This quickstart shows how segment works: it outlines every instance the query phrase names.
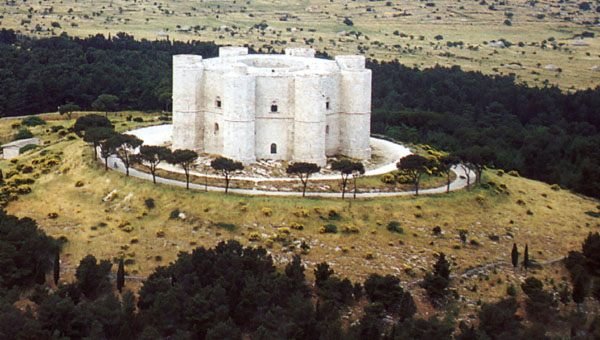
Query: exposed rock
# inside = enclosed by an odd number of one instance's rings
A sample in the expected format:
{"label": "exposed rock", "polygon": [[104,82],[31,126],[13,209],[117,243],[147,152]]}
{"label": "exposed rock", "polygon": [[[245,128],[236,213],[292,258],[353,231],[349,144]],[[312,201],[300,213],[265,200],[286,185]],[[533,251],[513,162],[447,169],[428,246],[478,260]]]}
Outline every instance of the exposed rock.
{"label": "exposed rock", "polygon": [[114,189],[101,200],[104,202],[109,202],[113,201],[117,196],[118,198],[118,190],[116,189]]}

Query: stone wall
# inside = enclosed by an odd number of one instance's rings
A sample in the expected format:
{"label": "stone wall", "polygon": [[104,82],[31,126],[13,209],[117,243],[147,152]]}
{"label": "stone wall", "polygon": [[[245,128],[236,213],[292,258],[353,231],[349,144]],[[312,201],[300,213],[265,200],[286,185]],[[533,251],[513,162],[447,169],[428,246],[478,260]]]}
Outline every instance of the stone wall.
{"label": "stone wall", "polygon": [[247,49],[238,47],[222,47],[218,58],[203,59],[199,56],[179,55],[173,57],[173,147],[192,149],[202,153],[218,154],[247,163],[253,162],[257,159],[273,159],[311,162],[324,165],[327,157],[340,154],[359,159],[369,159],[371,154],[369,145],[370,123],[371,71],[365,68],[365,59],[361,56],[338,56],[334,61],[314,58],[314,50],[303,48],[286,49],[286,55],[247,55]]}

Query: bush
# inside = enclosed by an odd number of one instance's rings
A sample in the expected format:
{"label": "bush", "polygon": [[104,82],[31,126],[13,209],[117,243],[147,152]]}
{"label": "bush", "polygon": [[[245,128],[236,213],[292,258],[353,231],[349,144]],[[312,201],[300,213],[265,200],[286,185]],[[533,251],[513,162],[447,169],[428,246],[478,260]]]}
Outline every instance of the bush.
{"label": "bush", "polygon": [[328,219],[331,220],[340,220],[341,218],[341,216],[336,210],[332,209],[328,212]]}
{"label": "bush", "polygon": [[334,224],[326,224],[320,229],[320,233],[337,233],[337,226]]}
{"label": "bush", "polygon": [[[155,202],[153,198],[148,198],[146,199],[145,199],[144,203],[146,207],[146,208],[151,209],[155,208]],[[177,214],[178,217],[179,213],[179,211]]]}
{"label": "bush", "polygon": [[402,234],[405,232],[398,221],[390,221],[386,227],[388,231],[397,233]]}
{"label": "bush", "polygon": [[225,229],[229,231],[232,231],[236,228],[235,224],[222,222],[219,222],[214,225],[220,228]]}
{"label": "bush", "polygon": [[396,179],[394,175],[389,173],[385,174],[380,177],[381,182],[391,185],[396,183]]}
{"label": "bush", "polygon": [[34,144],[27,144],[19,149],[19,153],[22,154],[28,151],[36,149],[38,146]]}
{"label": "bush", "polygon": [[133,121],[139,123],[140,123],[144,122],[143,118],[139,117],[135,117],[134,119],[133,117]]}
{"label": "bush", "polygon": [[360,230],[358,227],[350,225],[346,225],[342,227],[342,232],[345,233],[349,234],[350,233],[354,233],[356,234],[360,232]]}
{"label": "bush", "polygon": [[514,297],[516,296],[517,292],[516,287],[512,284],[510,284],[507,288],[507,295]]}
{"label": "bush", "polygon": [[24,118],[21,122],[22,125],[33,127],[33,126],[44,125],[46,124],[46,121],[37,116],[31,116]]}
{"label": "bush", "polygon": [[16,134],[14,137],[14,140],[19,140],[26,139],[34,137],[33,133],[29,130],[26,128],[21,128]]}
{"label": "bush", "polygon": [[272,216],[273,212],[271,208],[266,207],[262,207],[264,208],[261,208],[261,211],[264,216],[268,217]]}
{"label": "bush", "polygon": [[50,128],[53,133],[55,133],[59,131],[64,129],[64,127],[60,125],[55,125],[57,126],[53,126]]}
{"label": "bush", "polygon": [[174,210],[170,212],[169,218],[172,219],[177,219],[179,217],[180,211],[179,209],[174,209]]}
{"label": "bush", "polygon": [[520,177],[519,172],[515,170],[512,170],[508,172],[508,175],[514,177]]}

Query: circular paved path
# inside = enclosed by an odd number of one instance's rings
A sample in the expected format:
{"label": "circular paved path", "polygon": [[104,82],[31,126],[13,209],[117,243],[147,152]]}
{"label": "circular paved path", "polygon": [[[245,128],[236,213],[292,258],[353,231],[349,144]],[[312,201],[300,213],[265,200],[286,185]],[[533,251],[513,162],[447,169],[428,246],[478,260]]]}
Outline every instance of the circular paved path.
{"label": "circular paved path", "polygon": [[[365,176],[372,176],[384,174],[395,170],[397,160],[409,154],[409,149],[401,145],[377,138],[371,138],[372,147],[381,149],[389,159],[384,165],[366,171]],[[162,145],[171,138],[172,125],[159,125],[126,132],[144,140],[145,145]],[[230,188],[229,192],[246,195],[275,196],[302,196],[302,191],[272,191],[266,190]],[[450,185],[450,191],[460,190],[467,186],[467,181],[463,176],[465,171],[463,165],[453,166],[452,171],[456,174],[456,178]],[[358,191],[357,197],[366,198],[414,195],[416,191],[386,192],[363,192]],[[261,178],[236,176],[231,179],[238,180],[245,180],[258,182],[265,181],[300,181],[296,178]],[[108,160],[110,168],[125,174],[125,167],[121,160],[113,155]],[[338,198],[342,196],[340,192],[306,192],[306,197],[319,197]],[[158,183],[182,187],[186,186],[186,182],[157,176],[155,181]],[[214,191],[224,191],[224,187],[207,186],[190,182],[190,189]],[[130,176],[151,181],[152,175],[130,167]],[[447,189],[445,185],[440,187],[419,190],[420,195],[445,193]],[[339,175],[316,175],[310,179],[327,180],[339,180]],[[183,169],[170,165],[160,167],[166,170],[174,172],[183,173]],[[469,170],[471,182],[475,180],[475,173]],[[204,176],[206,175],[195,171],[190,174]],[[207,175],[213,178],[223,178],[216,175]],[[348,192],[348,196],[352,196],[352,192]]]}

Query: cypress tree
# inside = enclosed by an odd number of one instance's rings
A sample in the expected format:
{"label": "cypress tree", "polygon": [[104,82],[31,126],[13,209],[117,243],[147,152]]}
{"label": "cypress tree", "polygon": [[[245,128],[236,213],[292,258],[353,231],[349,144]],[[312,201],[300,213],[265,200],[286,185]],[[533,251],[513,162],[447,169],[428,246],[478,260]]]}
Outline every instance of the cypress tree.
{"label": "cypress tree", "polygon": [[526,244],[525,250],[524,252],[523,267],[527,270],[529,266],[529,260],[528,245]]}
{"label": "cypress tree", "polygon": [[514,267],[516,268],[518,265],[518,261],[519,253],[515,242],[513,245],[513,246],[511,254],[511,258],[513,266]]}
{"label": "cypress tree", "polygon": [[117,283],[117,289],[120,291],[118,292],[122,292],[122,288],[124,287],[125,279],[124,262],[122,257],[119,262],[117,274],[116,285]]}
{"label": "cypress tree", "polygon": [[417,308],[413,298],[410,292],[406,291],[402,296],[402,300],[401,300],[399,308],[399,312],[400,320],[403,321],[406,319],[409,319],[413,317],[417,310]]}
{"label": "cypress tree", "polygon": [[60,276],[60,252],[58,249],[55,254],[54,265],[53,274],[54,282],[57,286]]}
{"label": "cypress tree", "polygon": [[585,274],[581,273],[582,274],[577,275],[573,283],[573,288],[572,297],[574,302],[579,305],[579,304],[583,303],[587,294],[587,284]]}

